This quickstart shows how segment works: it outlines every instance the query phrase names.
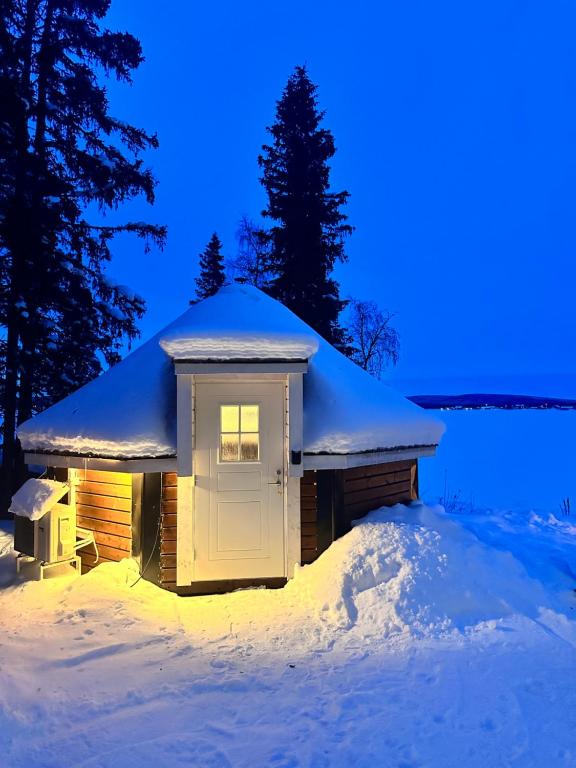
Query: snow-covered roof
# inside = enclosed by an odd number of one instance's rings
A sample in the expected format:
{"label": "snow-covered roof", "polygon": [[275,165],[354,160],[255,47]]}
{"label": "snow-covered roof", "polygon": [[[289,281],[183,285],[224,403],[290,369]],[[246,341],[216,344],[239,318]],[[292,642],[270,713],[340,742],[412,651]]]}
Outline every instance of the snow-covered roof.
{"label": "snow-covered roof", "polygon": [[18,435],[25,451],[62,453],[113,458],[150,458],[176,455],[176,379],[172,357],[180,359],[284,359],[310,359],[308,372],[304,377],[304,453],[331,453],[340,454],[436,445],[444,432],[443,423],[383,383],[376,380],[341,354],[283,305],[252,286],[234,284],[222,288],[216,295],[192,306],[172,323],[101,376],[19,427]]}
{"label": "snow-covered roof", "polygon": [[317,351],[319,344],[317,335],[299,320],[294,314],[277,311],[278,307],[285,309],[276,302],[265,317],[260,316],[260,292],[255,295],[247,288],[238,293],[238,285],[222,289],[210,302],[202,301],[195,307],[195,311],[185,313],[176,326],[162,334],[160,345],[168,355],[177,360],[217,360],[221,361],[238,360],[307,360]]}
{"label": "snow-covered roof", "polygon": [[38,520],[51,510],[54,505],[69,491],[69,484],[48,479],[33,478],[27,480],[14,495],[9,510],[12,514],[27,518],[32,521]]}

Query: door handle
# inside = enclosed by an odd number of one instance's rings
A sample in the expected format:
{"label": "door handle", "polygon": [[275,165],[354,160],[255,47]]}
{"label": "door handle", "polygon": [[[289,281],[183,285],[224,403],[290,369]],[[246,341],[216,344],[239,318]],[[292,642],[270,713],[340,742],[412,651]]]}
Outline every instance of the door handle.
{"label": "door handle", "polygon": [[282,480],[281,478],[282,472],[281,468],[276,471],[277,479],[273,482],[269,482],[266,484],[270,485],[274,485],[280,488],[282,485]]}

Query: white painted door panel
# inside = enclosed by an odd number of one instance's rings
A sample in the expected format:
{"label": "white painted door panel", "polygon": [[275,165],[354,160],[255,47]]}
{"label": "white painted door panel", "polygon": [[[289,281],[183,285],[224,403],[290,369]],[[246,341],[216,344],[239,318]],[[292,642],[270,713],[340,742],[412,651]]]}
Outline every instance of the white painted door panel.
{"label": "white painted door panel", "polygon": [[[195,581],[281,577],[285,575],[284,532],[284,390],[282,382],[235,382],[198,383],[196,387],[196,493],[194,539],[195,559]],[[247,450],[252,460],[224,460],[223,456],[234,454],[235,431],[222,437],[221,407],[258,406],[258,431],[245,436],[238,426],[238,458],[242,457],[244,436],[249,444]],[[252,456],[255,440],[258,444],[258,457]],[[225,439],[234,447],[225,450]]]}

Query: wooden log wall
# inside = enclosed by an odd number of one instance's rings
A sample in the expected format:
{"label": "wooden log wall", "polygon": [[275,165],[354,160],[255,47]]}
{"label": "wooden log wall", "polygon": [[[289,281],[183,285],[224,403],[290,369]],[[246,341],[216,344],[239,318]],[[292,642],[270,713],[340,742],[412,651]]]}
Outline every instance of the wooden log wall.
{"label": "wooden log wall", "polygon": [[316,471],[312,471],[306,470],[301,480],[301,558],[303,564],[311,562],[318,556],[317,494]]}
{"label": "wooden log wall", "polygon": [[[77,526],[93,531],[98,546],[99,562],[115,562],[132,555],[132,475],[127,473],[86,470],[79,470],[79,482],[76,489]],[[96,557],[92,547],[86,547],[78,551],[82,562],[82,574],[96,566]]]}
{"label": "wooden log wall", "polygon": [[177,535],[177,473],[162,473],[161,516],[160,541],[160,585],[166,589],[176,590],[176,557]]}
{"label": "wooden log wall", "polygon": [[343,502],[345,517],[349,528],[349,523],[373,510],[383,506],[391,506],[397,503],[408,503],[417,497],[417,490],[414,486],[415,482],[417,462],[413,461],[401,461],[348,469],[344,470],[342,480]]}
{"label": "wooden log wall", "polygon": [[408,460],[340,470],[305,471],[301,484],[302,564],[312,562],[335,540],[350,530],[352,521],[362,517],[371,511],[383,506],[391,506],[397,503],[408,503],[418,497],[418,483],[417,460]]}

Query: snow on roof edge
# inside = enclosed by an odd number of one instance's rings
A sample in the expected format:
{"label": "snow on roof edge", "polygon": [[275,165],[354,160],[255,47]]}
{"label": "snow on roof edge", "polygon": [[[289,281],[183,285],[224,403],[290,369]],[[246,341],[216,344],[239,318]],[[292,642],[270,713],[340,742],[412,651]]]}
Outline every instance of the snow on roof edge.
{"label": "snow on roof edge", "polygon": [[439,447],[439,443],[422,444],[400,445],[384,448],[377,448],[361,450],[337,451],[329,451],[325,450],[315,451],[303,451],[303,456],[354,456],[371,455],[377,453],[392,453],[402,451],[411,451],[425,449],[435,449]]}
{"label": "snow on roof edge", "polygon": [[[91,452],[83,453],[63,450],[59,451],[35,449],[24,449],[24,453],[35,456],[89,459],[98,459],[122,461],[132,461],[170,459],[177,459],[177,453],[136,454],[126,455],[122,454],[107,454]],[[342,452],[316,451],[303,451],[303,456],[317,457],[317,456],[338,458],[352,456],[357,457],[364,456],[369,457],[375,454],[392,454],[398,452],[432,449],[436,450],[440,443],[428,444],[399,445],[387,448],[380,448]]]}

